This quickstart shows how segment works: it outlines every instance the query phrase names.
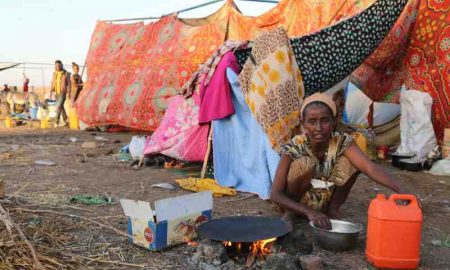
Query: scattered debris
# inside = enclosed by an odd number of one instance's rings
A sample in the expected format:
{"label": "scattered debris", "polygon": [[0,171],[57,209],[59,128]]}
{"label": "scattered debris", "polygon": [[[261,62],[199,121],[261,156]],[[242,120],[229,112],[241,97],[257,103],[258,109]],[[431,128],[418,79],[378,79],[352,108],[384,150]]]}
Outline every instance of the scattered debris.
{"label": "scattered debris", "polygon": [[35,164],[40,165],[48,166],[52,166],[56,165],[56,163],[52,161],[48,160],[38,160],[34,162]]}
{"label": "scattered debris", "polygon": [[94,139],[98,141],[102,141],[106,142],[110,140],[102,136],[96,136]]}
{"label": "scattered debris", "polygon": [[37,217],[35,218],[31,218],[28,223],[28,224],[32,226],[36,226],[41,225],[43,220],[42,217]]}
{"label": "scattered debris", "polygon": [[170,190],[174,190],[175,188],[172,184],[168,183],[157,183],[159,184],[154,184],[150,186],[153,187],[165,189]]}
{"label": "scattered debris", "polygon": [[276,269],[279,270],[294,270],[301,269],[297,266],[296,262],[295,257],[286,253],[282,252],[278,253],[273,253],[268,256],[264,265],[263,269],[266,270]]}
{"label": "scattered debris", "polygon": [[192,262],[197,265],[201,269],[208,269],[204,266],[210,265],[213,267],[218,267],[227,262],[227,261],[231,261],[227,255],[225,246],[221,243],[216,241],[206,240],[202,240],[197,248],[196,253],[192,257]]}
{"label": "scattered debris", "polygon": [[27,172],[27,174],[32,175],[30,174],[35,174],[36,169],[34,168],[36,167],[30,167]]}
{"label": "scattered debris", "polygon": [[322,260],[320,257],[313,255],[306,255],[298,257],[303,270],[323,270],[324,268]]}
{"label": "scattered debris", "polygon": [[5,182],[2,180],[0,180],[0,199],[4,198],[5,196]]}
{"label": "scattered debris", "polygon": [[102,205],[111,204],[113,201],[111,197],[101,196],[94,196],[78,194],[71,198],[70,202],[74,203],[79,202],[83,203],[87,205]]}
{"label": "scattered debris", "polygon": [[96,142],[85,142],[81,144],[81,148],[86,149],[93,149],[97,148],[97,146]]}
{"label": "scattered debris", "polygon": [[431,243],[432,245],[437,247],[441,247],[443,244],[441,240],[432,240]]}
{"label": "scattered debris", "polygon": [[71,137],[69,140],[73,143],[74,143],[78,142],[78,138],[75,137]]}
{"label": "scattered debris", "polygon": [[113,157],[116,161],[126,163],[133,161],[133,160],[130,154],[128,153],[121,153],[119,154],[113,154]]}

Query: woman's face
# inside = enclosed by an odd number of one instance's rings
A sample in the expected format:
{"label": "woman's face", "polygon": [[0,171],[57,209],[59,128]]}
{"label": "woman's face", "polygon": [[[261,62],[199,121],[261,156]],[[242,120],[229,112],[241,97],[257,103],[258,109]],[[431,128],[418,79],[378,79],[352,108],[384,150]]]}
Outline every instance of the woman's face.
{"label": "woman's face", "polygon": [[305,109],[303,118],[302,123],[304,131],[312,143],[324,143],[328,142],[334,127],[334,119],[331,113],[329,108],[324,105],[315,104],[311,104]]}

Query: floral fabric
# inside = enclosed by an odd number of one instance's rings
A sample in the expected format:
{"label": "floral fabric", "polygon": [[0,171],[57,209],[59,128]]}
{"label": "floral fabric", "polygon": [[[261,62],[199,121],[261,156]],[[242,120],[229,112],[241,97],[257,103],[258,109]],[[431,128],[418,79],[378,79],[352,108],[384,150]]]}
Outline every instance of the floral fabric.
{"label": "floral fabric", "polygon": [[186,99],[182,96],[175,96],[171,98],[168,108],[159,127],[146,142],[144,154],[155,154],[159,153],[174,158],[185,161],[203,161],[206,153],[207,145],[207,140],[209,125],[200,126],[198,123],[199,107],[199,96],[195,93],[191,98]]}
{"label": "floral fabric", "polygon": [[252,17],[241,15],[232,0],[228,0],[218,11],[207,17],[199,19],[180,19],[175,15],[165,16],[153,23],[114,24],[103,22],[98,22],[92,36],[86,64],[88,79],[77,103],[77,112],[83,122],[89,125],[119,125],[141,130],[154,131],[158,126],[168,105],[169,100],[202,64],[227,40],[248,40],[254,38],[262,32],[283,26],[291,36],[299,36],[307,34],[351,16],[372,4],[376,0],[335,0],[331,1],[313,0],[283,0],[272,9],[260,16]]}
{"label": "floral fabric", "polygon": [[252,52],[251,61],[247,61],[242,71],[239,76],[239,80],[244,94],[246,102],[256,119],[268,136],[270,142],[276,151],[280,146],[288,141],[292,136],[293,131],[299,123],[299,112],[302,99],[304,95],[302,76],[294,57],[286,31],[282,27],[263,34],[254,41]]}
{"label": "floral fabric", "polygon": [[372,99],[376,101],[399,102],[400,90],[403,83],[409,89],[417,90],[429,93],[434,100],[433,109],[433,124],[437,138],[442,140],[444,128],[450,126],[450,68],[450,0],[410,0],[399,19],[382,44],[367,60],[364,65],[360,66],[353,74],[351,79]]}

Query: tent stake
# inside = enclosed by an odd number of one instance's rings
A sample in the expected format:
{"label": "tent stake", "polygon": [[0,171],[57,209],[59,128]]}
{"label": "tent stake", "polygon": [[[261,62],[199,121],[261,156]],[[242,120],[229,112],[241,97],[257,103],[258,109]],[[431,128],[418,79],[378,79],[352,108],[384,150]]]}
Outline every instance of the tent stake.
{"label": "tent stake", "polygon": [[207,167],[208,162],[212,146],[212,136],[213,132],[212,131],[213,127],[211,122],[208,137],[208,141],[207,150],[205,155],[203,164],[200,177],[202,179],[204,178],[206,173]]}

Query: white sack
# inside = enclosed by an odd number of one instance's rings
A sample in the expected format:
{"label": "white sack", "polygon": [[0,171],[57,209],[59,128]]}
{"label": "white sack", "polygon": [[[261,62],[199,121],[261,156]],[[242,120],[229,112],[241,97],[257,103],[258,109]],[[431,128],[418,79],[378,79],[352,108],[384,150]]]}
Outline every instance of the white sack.
{"label": "white sack", "polygon": [[435,163],[434,164],[433,166],[428,172],[434,175],[449,176],[450,176],[450,159],[443,159],[445,160],[440,160]]}
{"label": "white sack", "polygon": [[401,133],[401,144],[396,153],[402,154],[415,153],[417,160],[424,160],[429,152],[436,146],[436,140],[433,127],[431,120],[431,108],[433,101],[430,94],[414,90],[409,90],[401,93],[400,97],[401,111],[400,125]]}

